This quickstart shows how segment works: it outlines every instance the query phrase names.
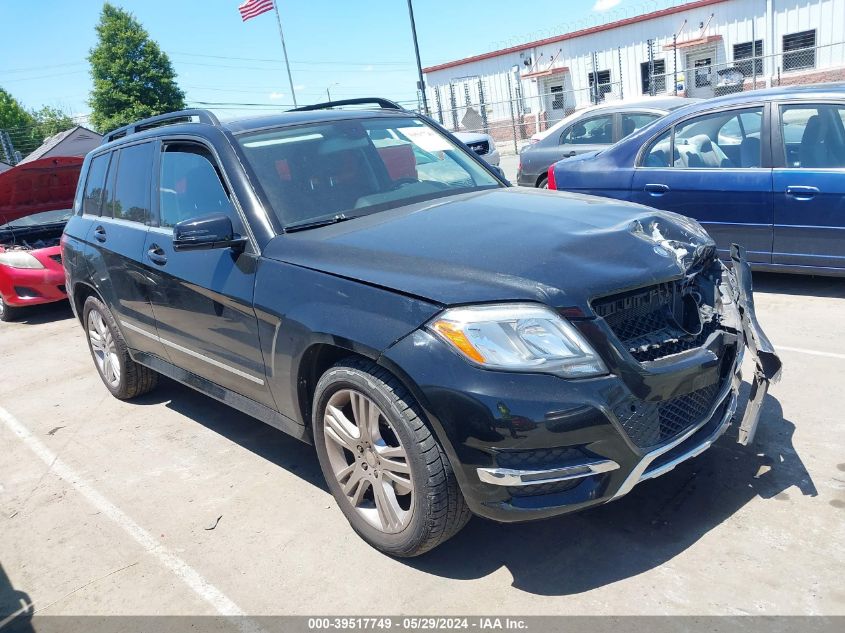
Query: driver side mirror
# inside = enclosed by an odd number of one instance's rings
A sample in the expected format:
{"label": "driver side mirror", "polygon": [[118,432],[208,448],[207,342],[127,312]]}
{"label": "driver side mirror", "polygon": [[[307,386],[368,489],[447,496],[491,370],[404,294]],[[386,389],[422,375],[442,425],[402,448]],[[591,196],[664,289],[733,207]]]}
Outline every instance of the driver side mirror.
{"label": "driver side mirror", "polygon": [[247,238],[235,234],[231,219],[223,213],[213,213],[178,222],[174,227],[173,247],[174,251],[201,250],[224,248],[231,248],[242,250],[247,242]]}

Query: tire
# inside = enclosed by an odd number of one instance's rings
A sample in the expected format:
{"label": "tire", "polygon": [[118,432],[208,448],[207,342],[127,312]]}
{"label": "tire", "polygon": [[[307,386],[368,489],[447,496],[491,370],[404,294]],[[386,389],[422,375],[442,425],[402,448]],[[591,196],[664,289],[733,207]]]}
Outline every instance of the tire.
{"label": "tire", "polygon": [[[366,359],[350,358],[336,364],[323,375],[317,384],[314,397],[313,432],[320,465],[329,488],[353,529],[370,545],[387,554],[398,557],[413,557],[424,553],[452,537],[466,525],[471,516],[446,455],[424,420],[420,408],[405,387],[390,372]],[[361,432],[357,419],[371,420],[370,432]]]}
{"label": "tire", "polygon": [[10,322],[16,320],[20,314],[21,310],[18,308],[13,307],[6,304],[1,295],[0,298],[0,321],[5,322]]}
{"label": "tire", "polygon": [[543,176],[537,183],[537,188],[544,189],[548,189],[548,178],[547,176]]}
{"label": "tire", "polygon": [[158,383],[158,373],[132,360],[125,341],[110,310],[96,297],[92,296],[85,301],[83,309],[83,326],[87,336],[88,346],[98,372],[106,387],[114,397],[123,400],[128,400],[152,391]]}

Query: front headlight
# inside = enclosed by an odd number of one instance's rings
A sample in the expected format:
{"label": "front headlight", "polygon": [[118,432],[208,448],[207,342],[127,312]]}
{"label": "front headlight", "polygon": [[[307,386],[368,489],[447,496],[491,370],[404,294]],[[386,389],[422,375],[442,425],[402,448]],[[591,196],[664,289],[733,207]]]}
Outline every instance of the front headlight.
{"label": "front headlight", "polygon": [[41,269],[45,267],[41,262],[28,252],[20,250],[0,252],[0,265],[5,265],[13,268],[24,269]]}
{"label": "front headlight", "polygon": [[589,344],[575,328],[552,310],[543,306],[528,304],[503,304],[499,305],[475,306],[448,309],[428,324],[429,328],[471,362],[488,369],[556,374],[568,378],[581,378],[607,374],[607,368]]}

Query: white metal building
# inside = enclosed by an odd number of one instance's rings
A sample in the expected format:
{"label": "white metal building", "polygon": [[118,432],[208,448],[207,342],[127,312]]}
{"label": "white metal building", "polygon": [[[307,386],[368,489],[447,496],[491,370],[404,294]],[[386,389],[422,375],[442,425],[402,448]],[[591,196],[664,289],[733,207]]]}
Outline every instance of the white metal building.
{"label": "white metal building", "polygon": [[845,79],[845,0],[696,0],[680,5],[553,37],[425,68],[428,104],[435,117],[453,129],[483,127],[499,138],[509,135],[511,123],[542,130],[574,109],[607,99],[634,98],[652,94],[681,94],[705,98],[719,93],[721,81],[738,80],[744,89],[791,83],[808,83]]}

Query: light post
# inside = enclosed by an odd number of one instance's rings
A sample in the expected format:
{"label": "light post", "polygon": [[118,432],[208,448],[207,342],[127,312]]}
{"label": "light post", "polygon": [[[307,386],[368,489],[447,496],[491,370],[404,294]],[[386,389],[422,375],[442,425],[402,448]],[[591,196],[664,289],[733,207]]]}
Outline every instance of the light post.
{"label": "light post", "polygon": [[424,113],[428,116],[429,112],[422,69],[414,16],[412,4],[412,0],[408,0],[408,8],[412,31],[413,42],[415,51],[416,61],[418,72],[418,80],[417,87],[421,94]]}

